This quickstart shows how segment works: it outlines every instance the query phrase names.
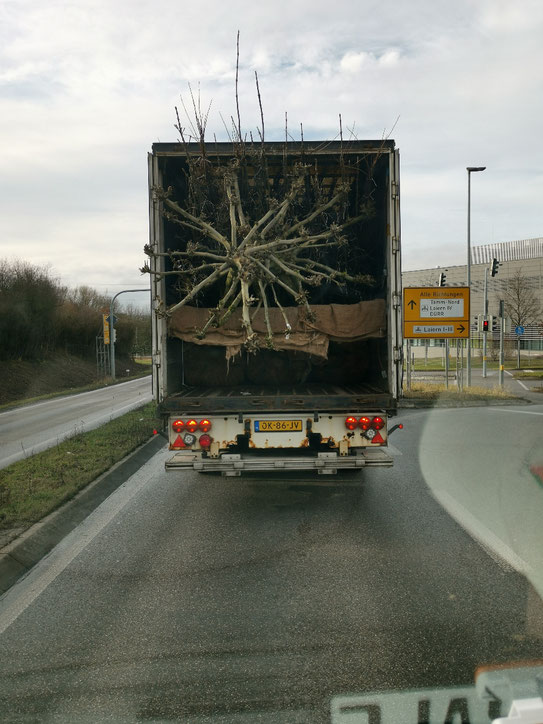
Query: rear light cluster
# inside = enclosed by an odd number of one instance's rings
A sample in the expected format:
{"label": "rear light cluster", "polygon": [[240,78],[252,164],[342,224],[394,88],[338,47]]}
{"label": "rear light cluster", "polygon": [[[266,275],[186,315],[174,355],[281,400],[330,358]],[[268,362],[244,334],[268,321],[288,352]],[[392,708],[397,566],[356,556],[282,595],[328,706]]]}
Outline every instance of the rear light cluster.
{"label": "rear light cluster", "polygon": [[177,418],[172,424],[172,428],[176,433],[180,433],[184,431],[191,433],[193,433],[199,430],[206,433],[211,429],[212,423],[207,419],[197,421],[193,419],[186,421]]}
{"label": "rear light cluster", "polygon": [[[192,419],[187,420],[175,419],[172,423],[172,429],[175,433],[180,434],[184,432],[191,434],[185,436],[183,441],[178,437],[179,444],[176,447],[181,447],[191,446],[196,440],[195,432],[199,431],[203,433],[198,440],[200,447],[204,449],[209,449],[213,440],[208,433],[213,425],[209,419],[203,419],[199,421]],[[174,443],[175,448],[177,443]]]}
{"label": "rear light cluster", "polygon": [[352,430],[359,428],[364,431],[371,429],[376,430],[381,430],[385,425],[384,419],[380,417],[374,417],[372,418],[365,416],[358,418],[354,416],[348,416],[345,421],[345,425],[347,429]]}

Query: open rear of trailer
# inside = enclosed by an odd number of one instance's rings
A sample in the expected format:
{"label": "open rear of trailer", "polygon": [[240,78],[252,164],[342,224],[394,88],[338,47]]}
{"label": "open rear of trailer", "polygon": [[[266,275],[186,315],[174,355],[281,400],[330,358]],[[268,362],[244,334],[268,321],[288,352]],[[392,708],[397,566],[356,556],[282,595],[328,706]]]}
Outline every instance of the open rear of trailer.
{"label": "open rear of trailer", "polygon": [[[347,246],[318,252],[328,264],[341,264],[341,254],[347,254],[349,273],[371,275],[372,285],[338,284],[324,279],[309,290],[309,319],[301,308],[283,301],[284,309],[270,306],[266,323],[283,331],[285,311],[289,318],[288,333],[274,334],[272,348],[245,349],[239,313],[201,338],[194,332],[204,326],[221,293],[215,288],[206,289],[188,304],[169,313],[179,300],[172,254],[191,243],[186,233],[164,213],[164,203],[157,189],[165,190],[180,205],[188,196],[188,155],[202,153],[199,144],[154,144],[149,158],[150,236],[153,300],[153,385],[173,455],[166,465],[168,470],[191,469],[237,476],[246,471],[274,471],[313,470],[321,474],[393,463],[386,451],[401,384],[401,281],[399,180],[399,153],[392,140],[339,143],[267,143],[263,145],[271,189],[297,164],[305,163],[318,182],[320,193],[331,195],[336,184],[349,173],[349,203],[355,211],[363,204],[371,206],[364,218],[349,228]],[[227,165],[236,153],[231,144],[205,144],[206,163]],[[262,310],[254,310],[254,331],[265,334],[266,328]],[[249,194],[253,182],[249,175],[244,187]]]}

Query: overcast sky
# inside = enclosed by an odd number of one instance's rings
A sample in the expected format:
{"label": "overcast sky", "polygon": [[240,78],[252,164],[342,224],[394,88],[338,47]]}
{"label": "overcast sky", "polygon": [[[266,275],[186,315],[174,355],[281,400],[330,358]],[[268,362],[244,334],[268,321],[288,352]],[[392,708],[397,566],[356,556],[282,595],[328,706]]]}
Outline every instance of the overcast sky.
{"label": "overcast sky", "polygon": [[392,134],[401,152],[402,235],[404,270],[466,263],[467,165],[487,165],[487,171],[472,176],[472,245],[543,236],[543,2],[539,0],[311,0],[277,0],[273,2],[137,0],[0,0],[0,131],[3,147],[0,168],[0,256],[46,265],[68,286],[87,284],[108,293],[147,285],[139,272],[148,235],[146,156],[153,142],[176,141],[174,109],[190,83],[201,88],[203,103],[213,100],[208,130],[225,139],[221,118],[235,113],[234,86],[237,29],[241,31],[240,92],[243,128],[253,130],[260,121],[253,74],[258,70],[265,114],[267,140],[283,139],[285,110],[293,136],[303,121],[305,139],[333,139],[338,131],[338,113],[360,139],[381,138],[397,122]]}

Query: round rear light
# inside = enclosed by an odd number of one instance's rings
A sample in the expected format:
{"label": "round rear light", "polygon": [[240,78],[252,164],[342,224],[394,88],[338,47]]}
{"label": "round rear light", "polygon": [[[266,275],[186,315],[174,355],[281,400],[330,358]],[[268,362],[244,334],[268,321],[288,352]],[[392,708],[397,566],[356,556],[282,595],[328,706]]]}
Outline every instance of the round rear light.
{"label": "round rear light", "polygon": [[363,417],[362,416],[358,422],[358,425],[361,429],[365,431],[369,429],[371,425],[371,419],[368,417]]}
{"label": "round rear light", "polygon": [[199,428],[202,432],[206,433],[210,430],[212,425],[210,421],[206,419],[204,419],[199,422]]}
{"label": "round rear light", "polygon": [[378,430],[382,429],[385,425],[383,418],[379,417],[374,417],[372,421],[371,426],[373,429]]}
{"label": "round rear light", "polygon": [[348,416],[345,421],[345,425],[347,429],[352,430],[356,429],[358,422],[356,418],[352,416]]}
{"label": "round rear light", "polygon": [[206,434],[204,434],[200,436],[199,441],[200,447],[206,449],[210,447],[212,441],[210,436]]}
{"label": "round rear light", "polygon": [[197,429],[198,428],[198,424],[196,420],[192,419],[186,423],[186,427],[187,429],[190,433],[194,433]]}
{"label": "round rear light", "polygon": [[182,420],[175,420],[172,424],[172,428],[174,432],[179,433],[184,429],[185,425],[184,421]]}

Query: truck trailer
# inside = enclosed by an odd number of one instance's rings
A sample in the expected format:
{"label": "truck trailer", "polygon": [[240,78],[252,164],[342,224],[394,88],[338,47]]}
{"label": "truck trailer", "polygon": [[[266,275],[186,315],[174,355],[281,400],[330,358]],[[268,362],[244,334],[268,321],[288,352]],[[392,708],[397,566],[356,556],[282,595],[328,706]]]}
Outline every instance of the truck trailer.
{"label": "truck trailer", "polygon": [[[146,250],[152,290],[153,388],[172,456],[166,463],[167,470],[189,469],[237,477],[248,472],[313,471],[319,475],[393,464],[387,448],[400,392],[402,367],[399,153],[391,139],[374,141],[298,142],[261,142],[241,147],[233,143],[155,143],[148,157],[150,236]],[[204,184],[195,189],[194,174],[218,173],[231,205],[210,201]],[[298,198],[305,190],[319,200],[311,213]],[[276,227],[291,213],[290,230],[282,238]],[[260,191],[261,217],[255,212],[257,184]],[[230,212],[228,235],[216,230],[227,225]],[[276,261],[275,272],[271,272],[270,257]],[[341,210],[333,201],[341,197]],[[295,281],[300,295],[294,299]]]}

